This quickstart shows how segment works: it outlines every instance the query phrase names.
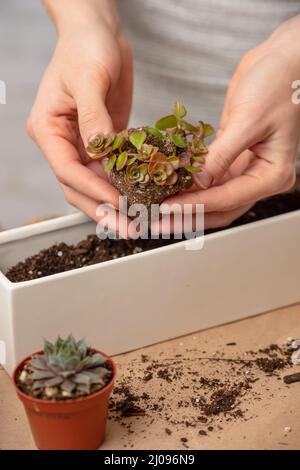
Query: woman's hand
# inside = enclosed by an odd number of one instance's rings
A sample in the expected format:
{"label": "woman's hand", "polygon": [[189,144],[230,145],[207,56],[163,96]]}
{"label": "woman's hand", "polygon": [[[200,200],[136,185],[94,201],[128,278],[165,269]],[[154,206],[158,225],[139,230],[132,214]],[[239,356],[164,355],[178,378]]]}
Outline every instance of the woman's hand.
{"label": "woman's hand", "polygon": [[300,37],[300,15],[285,23],[264,43],[247,54],[240,63],[232,79],[226,98],[220,129],[216,139],[211,145],[207,157],[205,173],[195,177],[198,189],[175,196],[164,202],[170,204],[201,203],[205,204],[205,224],[207,228],[228,225],[258,200],[290,189],[295,181],[295,161],[300,135],[300,105],[292,104],[292,82],[300,77],[299,41]]}
{"label": "woman's hand", "polygon": [[[63,0],[49,0],[45,2],[56,26],[58,34],[58,40],[55,52],[41,83],[36,100],[28,120],[28,132],[44,153],[61,185],[67,201],[88,214],[92,219],[99,220],[95,210],[101,202],[110,203],[117,208],[119,193],[108,181],[101,162],[91,160],[84,150],[90,139],[100,132],[118,131],[126,128],[131,106],[132,88],[132,59],[130,49],[119,27],[118,19],[111,0],[74,0],[70,2]],[[126,219],[118,228],[122,236],[127,236]],[[113,216],[111,228],[115,228]]]}

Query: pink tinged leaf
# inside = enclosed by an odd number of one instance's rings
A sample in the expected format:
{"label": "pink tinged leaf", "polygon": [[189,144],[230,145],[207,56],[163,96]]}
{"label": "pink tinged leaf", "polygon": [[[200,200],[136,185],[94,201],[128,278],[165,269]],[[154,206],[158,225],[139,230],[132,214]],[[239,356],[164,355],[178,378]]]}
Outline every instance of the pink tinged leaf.
{"label": "pink tinged leaf", "polygon": [[148,170],[148,165],[146,164],[142,164],[138,167],[140,172],[144,177],[147,174]]}
{"label": "pink tinged leaf", "polygon": [[174,172],[174,168],[172,164],[171,163],[167,163],[164,165],[165,171],[167,175],[168,176],[172,175]]}
{"label": "pink tinged leaf", "polygon": [[97,153],[93,155],[89,155],[91,159],[95,160],[103,158],[107,156],[111,153],[112,149],[113,148],[109,147],[108,148],[104,150],[99,153]]}
{"label": "pink tinged leaf", "polygon": [[143,184],[147,184],[150,180],[150,177],[148,173],[147,175],[145,175],[143,182]]}
{"label": "pink tinged leaf", "polygon": [[167,161],[172,165],[175,170],[177,170],[179,168],[180,162],[180,158],[176,156],[170,156],[172,157],[168,157]]}
{"label": "pink tinged leaf", "polygon": [[165,162],[167,161],[167,157],[162,153],[160,152],[158,152],[154,154],[151,158],[150,162],[151,164],[154,163]]}
{"label": "pink tinged leaf", "polygon": [[188,153],[182,153],[179,158],[179,168],[183,168],[190,165],[191,164],[190,157]]}
{"label": "pink tinged leaf", "polygon": [[174,185],[178,180],[178,174],[175,172],[167,178],[166,183],[168,185]]}

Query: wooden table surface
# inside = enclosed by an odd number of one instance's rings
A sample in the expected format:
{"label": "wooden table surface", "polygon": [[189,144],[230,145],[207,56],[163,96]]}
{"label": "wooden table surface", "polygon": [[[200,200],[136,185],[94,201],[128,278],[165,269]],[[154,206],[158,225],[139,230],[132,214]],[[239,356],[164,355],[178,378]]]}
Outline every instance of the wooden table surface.
{"label": "wooden table surface", "polygon": [[[185,445],[192,449],[300,449],[300,383],[286,385],[282,380],[283,375],[300,370],[300,366],[295,366],[288,370],[279,371],[278,375],[269,377],[261,371],[255,371],[258,379],[254,384],[249,397],[241,400],[241,407],[245,412],[244,418],[238,419],[214,418],[212,425],[214,430],[203,435],[199,434],[199,430],[207,428],[201,423],[196,426],[170,424],[181,414],[184,420],[184,412],[191,420],[191,413],[199,414],[197,409],[180,410],[177,405],[179,396],[188,395],[181,383],[180,389],[175,385],[158,378],[149,382],[142,380],[141,375],[147,364],[143,364],[143,358],[165,361],[169,358],[179,356],[185,358],[205,377],[212,373],[222,376],[226,375],[226,361],[220,361],[217,369],[210,360],[196,361],[199,352],[208,358],[218,355],[227,358],[246,357],[244,352],[266,347],[272,343],[284,344],[288,337],[300,338],[300,304],[293,306],[241,321],[203,331],[116,357],[119,385],[127,376],[136,392],[150,394],[152,400],[164,391],[167,402],[164,406],[168,413],[168,422],[165,417],[166,413],[147,412],[144,416],[138,416],[116,419],[113,411],[108,423],[107,434],[103,449],[183,449]],[[35,449],[22,406],[15,394],[9,378],[3,369],[0,372],[0,449]],[[233,342],[237,345],[225,346]],[[166,428],[170,429],[171,433],[166,433]],[[182,438],[188,441],[183,445]]]}

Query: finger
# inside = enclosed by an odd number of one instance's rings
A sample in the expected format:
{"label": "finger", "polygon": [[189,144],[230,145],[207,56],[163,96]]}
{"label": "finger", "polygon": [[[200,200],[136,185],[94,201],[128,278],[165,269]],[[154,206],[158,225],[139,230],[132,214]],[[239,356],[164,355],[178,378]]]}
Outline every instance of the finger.
{"label": "finger", "polygon": [[219,186],[215,186],[203,191],[175,196],[163,202],[169,205],[178,203],[182,206],[185,204],[191,204],[195,205],[200,203],[205,205],[205,212],[224,212],[236,209],[239,207],[251,204],[263,198],[270,196],[279,192],[283,189],[286,183],[285,173],[282,169],[274,167],[275,165],[264,160],[257,160],[251,169],[242,175],[231,179]]}
{"label": "finger", "polygon": [[106,99],[110,86],[110,80],[108,74],[104,71],[97,71],[92,73],[90,72],[86,76],[82,77],[75,81],[75,85],[71,88],[77,107],[79,128],[82,139],[85,146],[86,147],[91,139],[100,132],[106,133],[113,130],[113,124],[108,112],[106,105]]}
{"label": "finger", "polygon": [[97,201],[103,201],[111,203],[114,207],[118,207],[119,199],[119,193],[109,182],[98,176],[90,169],[82,164],[80,158],[74,145],[63,137],[51,134],[46,127],[39,130],[39,134],[37,140],[38,144],[48,160],[59,181],[63,184]]}
{"label": "finger", "polygon": [[205,229],[209,229],[226,227],[230,225],[237,219],[247,212],[254,204],[250,204],[239,208],[232,211],[224,212],[218,212],[206,213],[204,217],[205,221]]}
{"label": "finger", "polygon": [[[235,220],[248,211],[252,207],[252,203],[247,205],[231,211],[225,212],[220,212],[204,213],[204,229],[218,228],[225,227],[229,225]],[[154,235],[163,234],[166,236],[169,233],[182,233],[184,225],[184,217],[181,221],[178,217],[171,214],[170,219],[170,225],[164,224],[162,219],[156,221],[151,224],[151,230]],[[198,222],[194,216],[192,223],[192,231],[199,231],[202,227],[197,226]],[[170,226],[170,230],[168,230]]]}
{"label": "finger", "polygon": [[118,39],[119,43],[121,56],[121,65],[120,74],[117,83],[110,90],[107,97],[107,108],[112,119],[115,131],[119,132],[127,127],[131,108],[133,85],[133,64],[131,51],[126,41],[122,37]]}
{"label": "finger", "polygon": [[106,205],[100,213],[104,215],[99,215],[100,203],[92,199],[65,185],[61,185],[66,199],[68,203],[75,207],[79,209],[86,214],[92,219],[99,223],[103,222],[108,229],[118,234],[123,238],[128,239],[128,227],[129,221],[126,216],[112,208],[110,208]]}
{"label": "finger", "polygon": [[98,160],[93,160],[88,163],[87,163],[86,167],[93,171],[97,176],[105,180],[109,181],[109,176],[107,172],[105,171],[104,166],[106,159],[101,159],[100,161]]}
{"label": "finger", "polygon": [[261,137],[261,127],[256,125],[249,117],[247,119],[243,119],[243,115],[236,114],[232,116],[228,122],[226,127],[218,138],[210,145],[205,167],[207,171],[213,178],[215,183],[218,182],[230,167],[237,157],[244,151],[250,148],[260,141]]}

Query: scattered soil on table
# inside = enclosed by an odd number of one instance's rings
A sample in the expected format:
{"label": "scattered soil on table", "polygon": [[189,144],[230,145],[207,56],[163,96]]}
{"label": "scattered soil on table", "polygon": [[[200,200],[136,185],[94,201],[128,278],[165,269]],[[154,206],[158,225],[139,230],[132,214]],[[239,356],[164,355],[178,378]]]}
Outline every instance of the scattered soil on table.
{"label": "scattered soil on table", "polygon": [[300,373],[295,373],[293,374],[287,375],[283,377],[283,379],[284,383],[288,384],[297,383],[295,382],[300,382]]}
{"label": "scattered soil on table", "polygon": [[[116,240],[99,240],[96,235],[89,235],[87,239],[80,242],[76,245],[70,245],[63,243],[58,244],[41,251],[37,254],[28,258],[24,261],[20,262],[8,270],[6,275],[9,280],[15,282],[27,281],[70,270],[99,263],[137,253],[150,250],[181,241],[177,239],[166,240],[160,239]],[[277,215],[300,209],[300,191],[293,192],[279,195],[257,203],[253,208],[240,218],[233,223],[231,227],[245,224]],[[208,234],[213,231],[207,231]],[[260,367],[264,367],[262,363]]]}
{"label": "scattered soil on table", "polygon": [[[197,430],[199,438],[221,430],[230,422],[250,419],[249,408],[254,401],[261,400],[261,395],[254,383],[264,381],[263,391],[272,397],[272,386],[268,382],[272,379],[281,379],[280,375],[283,370],[291,367],[291,355],[293,351],[289,344],[283,345],[272,344],[266,348],[248,351],[240,355],[232,355],[232,348],[229,357],[227,344],[222,351],[216,351],[212,357],[206,356],[205,352],[197,349],[185,350],[183,354],[165,355],[161,352],[154,356],[142,355],[139,361],[135,359],[127,361],[117,386],[114,390],[110,403],[110,419],[120,424],[127,431],[128,435],[133,434],[133,427],[136,419],[142,419],[145,427],[143,433],[154,420],[162,422],[162,429],[167,436],[182,433],[181,444],[188,448],[188,439],[184,435],[184,431],[190,428]],[[201,375],[204,367],[206,371],[207,375]]]}

